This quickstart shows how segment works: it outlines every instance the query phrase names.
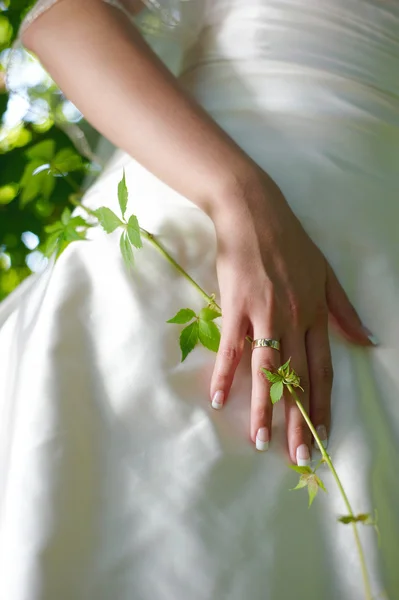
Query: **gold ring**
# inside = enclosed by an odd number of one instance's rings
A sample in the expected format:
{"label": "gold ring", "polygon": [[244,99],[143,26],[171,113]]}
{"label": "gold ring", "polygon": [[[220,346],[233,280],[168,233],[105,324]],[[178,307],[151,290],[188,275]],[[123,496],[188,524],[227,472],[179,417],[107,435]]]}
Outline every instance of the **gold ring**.
{"label": "gold ring", "polygon": [[264,338],[260,338],[262,339],[257,339],[253,340],[252,345],[252,350],[263,347],[272,348],[278,351],[280,351],[280,342],[276,340]]}

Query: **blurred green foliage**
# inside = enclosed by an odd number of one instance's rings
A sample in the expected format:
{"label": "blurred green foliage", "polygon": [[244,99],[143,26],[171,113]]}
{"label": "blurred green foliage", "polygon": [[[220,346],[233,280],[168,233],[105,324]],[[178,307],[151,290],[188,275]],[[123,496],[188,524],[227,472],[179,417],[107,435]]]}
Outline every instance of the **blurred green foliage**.
{"label": "blurred green foliage", "polygon": [[[22,20],[34,2],[30,0],[0,0],[0,202],[0,300],[4,299],[15,287],[33,271],[42,269],[51,246],[51,240],[58,223],[62,223],[62,215],[65,222],[70,218],[71,194],[76,195],[88,170],[88,161],[78,153],[69,138],[59,126],[56,111],[60,111],[65,105],[65,100],[45,73],[32,84],[29,78],[24,82],[22,68],[18,74],[19,80],[12,93],[5,91],[5,66]],[[63,118],[67,123],[69,113],[75,123],[82,118],[73,108]],[[28,67],[30,61],[37,67],[34,60],[27,56]],[[95,134],[91,131],[91,145],[95,139]],[[64,240],[69,241],[68,236],[73,237],[74,233],[69,233]]]}

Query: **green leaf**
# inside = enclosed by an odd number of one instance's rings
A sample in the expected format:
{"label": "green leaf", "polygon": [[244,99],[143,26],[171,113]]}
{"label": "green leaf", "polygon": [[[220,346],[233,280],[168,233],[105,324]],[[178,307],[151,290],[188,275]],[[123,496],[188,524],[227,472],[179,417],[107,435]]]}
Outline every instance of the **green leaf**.
{"label": "green leaf", "polygon": [[119,227],[123,226],[123,222],[119,218],[112,210],[106,207],[101,207],[95,211],[95,213],[100,223],[103,228],[107,233],[111,233]]}
{"label": "green leaf", "polygon": [[276,383],[282,381],[282,377],[278,373],[274,373],[264,368],[261,368],[261,370],[269,381],[272,383]]}
{"label": "green leaf", "polygon": [[[325,461],[324,457],[322,457],[314,468],[314,472],[316,472],[321,466],[322,465],[326,462]],[[315,441],[315,445],[316,447],[316,443]]]}
{"label": "green leaf", "polygon": [[34,159],[27,163],[24,169],[24,171],[20,181],[20,186],[23,187],[27,186],[30,182],[32,178],[33,174],[34,171],[44,163],[41,159]]}
{"label": "green leaf", "polygon": [[54,156],[55,148],[55,142],[52,138],[38,143],[31,147],[26,150],[25,154],[30,160],[34,159],[38,159],[42,162],[50,162]]}
{"label": "green leaf", "polygon": [[[13,32],[13,28],[11,23],[6,16],[0,15],[0,52],[10,46],[12,40]],[[3,1],[1,8],[3,11],[5,8],[4,3]]]}
{"label": "green leaf", "polygon": [[81,240],[86,240],[87,229],[92,226],[86,222],[84,218],[80,216],[75,216],[77,217],[69,218],[64,230],[64,239],[69,242]]}
{"label": "green leaf", "polygon": [[32,183],[23,188],[21,195],[21,206],[24,206],[33,200],[39,195],[41,186],[40,183],[39,178],[35,179]]}
{"label": "green leaf", "polygon": [[42,159],[33,159],[26,165],[20,184],[22,189],[21,198],[21,205],[24,206],[40,195],[46,200],[48,200],[52,194],[55,186],[55,180],[51,173],[48,170],[49,164],[43,164]]}
{"label": "green leaf", "polygon": [[309,498],[309,509],[317,495],[319,487],[317,482],[314,476],[310,476],[307,482]]}
{"label": "green leaf", "polygon": [[270,396],[272,403],[272,404],[276,404],[281,398],[283,394],[283,392],[284,386],[282,381],[280,381],[273,384],[270,389]]}
{"label": "green leaf", "polygon": [[84,167],[84,164],[82,158],[74,149],[70,148],[64,148],[57,153],[51,163],[52,169],[60,172],[65,173],[80,170]]}
{"label": "green leaf", "polygon": [[194,349],[198,341],[199,333],[199,326],[198,321],[195,321],[183,329],[180,335],[180,346],[182,353],[182,357],[181,362],[183,362],[191,351]]}
{"label": "green leaf", "polygon": [[43,171],[34,174],[35,171],[42,166],[42,160],[38,159],[34,159],[27,164],[24,170],[24,172],[20,181],[20,187],[22,191],[20,198],[22,207],[36,198],[41,192],[43,185],[44,179],[50,175]]}
{"label": "green leaf", "polygon": [[347,516],[342,516],[337,518],[338,522],[340,522],[344,524],[348,524],[354,522],[357,520],[355,516],[351,516],[349,515]]}
{"label": "green leaf", "polygon": [[123,169],[123,177],[119,183],[118,186],[118,199],[123,219],[124,218],[127,206],[128,200],[128,191],[126,183],[125,172]]}
{"label": "green leaf", "polygon": [[298,484],[293,488],[290,490],[292,491],[296,490],[301,489],[307,486],[307,483],[308,475],[302,475],[299,480]]}
{"label": "green leaf", "polygon": [[221,316],[221,314],[219,311],[212,309],[208,307],[205,307],[200,311],[199,316],[200,319],[206,321],[211,321]]}
{"label": "green leaf", "polygon": [[130,270],[134,265],[134,256],[131,244],[125,231],[121,234],[120,243],[120,247],[123,259],[127,268]]}
{"label": "green leaf", "polygon": [[214,352],[218,351],[220,343],[220,331],[216,324],[212,321],[207,321],[200,319],[199,322],[199,331],[198,333],[201,344],[208,349]]}
{"label": "green leaf", "polygon": [[373,524],[373,521],[372,516],[368,513],[366,514],[358,514],[356,518],[358,522],[361,522],[368,525]]}
{"label": "green leaf", "polygon": [[188,309],[183,309],[179,310],[177,314],[174,317],[167,321],[167,323],[184,324],[192,320],[192,319],[196,317],[196,315],[194,311],[190,309],[186,308]]}
{"label": "green leaf", "polygon": [[127,228],[127,232],[131,243],[138,249],[142,248],[142,242],[141,238],[140,227],[136,215],[131,215],[128,221]]}
{"label": "green leaf", "polygon": [[281,366],[278,368],[278,372],[283,375],[285,375],[289,373],[289,370],[291,358],[289,358],[286,363],[285,363]]}
{"label": "green leaf", "polygon": [[71,218],[68,224],[71,225],[76,228],[77,227],[91,227],[92,225],[87,222],[84,218],[80,216],[76,216],[76,217]]}
{"label": "green leaf", "polygon": [[62,236],[61,234],[56,232],[50,235],[49,235],[47,239],[45,240],[44,245],[42,250],[44,255],[49,258],[57,251],[57,254],[60,247]]}
{"label": "green leaf", "polygon": [[319,477],[315,475],[315,479],[320,489],[321,488],[324,492],[328,492],[327,491],[323,482],[322,481]]}
{"label": "green leaf", "polygon": [[17,195],[19,190],[19,186],[17,184],[11,183],[0,187],[0,205],[5,205],[11,203]]}
{"label": "green leaf", "polygon": [[65,226],[69,223],[71,216],[71,210],[67,207],[65,207],[61,215],[61,223]]}
{"label": "green leaf", "polygon": [[[65,207],[62,213],[60,220],[48,225],[44,228],[46,233],[50,234],[43,244],[43,253],[49,257],[56,251],[58,255],[66,248],[68,244],[74,241],[85,240],[86,238],[87,228],[91,226],[82,216],[71,217],[71,210],[67,207]],[[78,232],[78,228],[83,230],[79,231]]]}
{"label": "green leaf", "polygon": [[370,514],[358,514],[360,515],[352,516],[348,515],[346,516],[342,516],[337,519],[340,523],[347,524],[357,522],[361,522],[368,525],[373,524],[374,524],[374,522]]}
{"label": "green leaf", "polygon": [[55,178],[53,177],[51,173],[47,173],[44,175],[46,175],[43,179],[43,183],[42,187],[41,192],[42,195],[45,200],[49,200],[54,190],[54,189],[56,182]]}
{"label": "green leaf", "polygon": [[313,473],[312,469],[308,466],[289,465],[289,468],[301,474],[313,474]]}
{"label": "green leaf", "polygon": [[68,225],[65,229],[64,234],[64,240],[68,241],[69,242],[83,240],[87,239],[86,238],[86,234],[85,232],[81,232],[75,231],[77,230],[72,227]]}
{"label": "green leaf", "polygon": [[64,227],[60,220],[55,222],[50,224],[45,227],[44,229],[46,233],[60,233],[63,231]]}

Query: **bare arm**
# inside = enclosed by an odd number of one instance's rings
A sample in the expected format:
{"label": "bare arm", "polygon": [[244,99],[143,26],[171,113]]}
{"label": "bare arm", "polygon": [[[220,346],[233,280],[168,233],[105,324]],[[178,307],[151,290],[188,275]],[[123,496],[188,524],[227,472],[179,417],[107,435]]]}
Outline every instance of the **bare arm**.
{"label": "bare arm", "polygon": [[251,162],[232,141],[195,102],[181,91],[175,79],[155,55],[124,15],[100,0],[63,0],[40,17],[26,31],[23,37],[24,44],[36,53],[56,82],[95,127],[116,145],[123,149],[159,178],[210,213],[214,212],[216,202],[220,204],[237,179],[247,177],[246,172],[252,170]]}

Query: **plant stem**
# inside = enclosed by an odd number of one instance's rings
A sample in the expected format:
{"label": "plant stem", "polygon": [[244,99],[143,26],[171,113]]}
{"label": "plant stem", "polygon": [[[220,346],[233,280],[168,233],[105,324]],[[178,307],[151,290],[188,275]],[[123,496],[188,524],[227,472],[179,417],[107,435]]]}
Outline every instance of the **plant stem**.
{"label": "plant stem", "polygon": [[[164,257],[201,295],[211,307],[221,313],[221,308],[216,302],[214,296],[210,296],[193,279],[174,259],[160,243],[153,234],[140,227],[140,234],[151,243]],[[97,218],[96,212],[88,208],[75,198],[69,196],[69,200],[73,205],[85,210],[88,214]],[[66,177],[66,179],[70,184],[73,180],[70,181]]]}
{"label": "plant stem", "polygon": [[[59,173],[71,187],[75,191],[76,195],[82,196],[81,188],[79,186],[69,174],[64,174],[58,168],[53,167],[53,169]],[[84,205],[77,199],[72,195],[68,199],[71,204],[77,207],[81,208],[87,212],[88,214],[97,218],[95,211],[92,210]]]}
{"label": "plant stem", "polygon": [[[351,517],[355,517],[354,513],[346,493],[329,455],[326,451],[310,419],[292,386],[288,385],[286,386],[293,397],[319,447],[320,451],[332,474],[335,480],[348,512]],[[140,229],[142,236],[148,240],[168,261],[171,265],[175,267],[180,274],[193,285],[208,303],[217,309],[221,314],[221,309],[216,303],[214,297],[209,296],[191,277],[173,258],[156,239],[154,235],[141,228]],[[365,558],[356,522],[351,522],[352,525],[360,561],[366,596],[366,600],[372,600],[372,594]],[[252,342],[251,338],[247,337],[248,342]]]}
{"label": "plant stem", "polygon": [[[324,460],[328,466],[334,478],[342,497],[348,512],[351,517],[355,517],[354,513],[346,493],[329,455],[326,451],[309,417],[291,384],[286,386],[293,397],[307,424],[320,450]],[[141,228],[141,233],[168,261],[171,265],[175,267],[180,274],[187,279],[209,304],[213,306],[221,313],[221,309],[216,303],[213,297],[209,296],[191,277],[173,258],[156,239],[153,234]],[[366,596],[366,600],[372,600],[372,593],[364,554],[356,522],[351,522],[360,561]],[[249,337],[247,341],[252,341]]]}
{"label": "plant stem", "polygon": [[82,202],[81,202],[72,196],[68,196],[70,197],[68,198],[70,203],[75,206],[81,208],[91,216],[95,217],[97,220],[98,218],[95,211],[94,211],[82,204]]}
{"label": "plant stem", "polygon": [[76,193],[80,193],[81,191],[81,190],[78,184],[67,174],[63,174],[63,177],[69,184],[74,190]]}
{"label": "plant stem", "polygon": [[[307,413],[292,386],[288,384],[287,387],[309,428],[318,446],[320,451],[334,478],[342,497],[348,512],[351,517],[355,517],[355,515],[341,481],[329,455],[326,451]],[[364,553],[359,535],[357,524],[355,521],[351,523],[353,530],[356,544],[358,552],[367,600],[372,600],[372,595],[370,582],[365,559]]]}
{"label": "plant stem", "polygon": [[80,193],[81,191],[80,187],[75,181],[68,173],[64,173],[58,169],[59,168],[52,166],[52,170],[57,172],[59,175],[61,177],[70,185],[75,192]]}
{"label": "plant stem", "polygon": [[[140,228],[141,233],[143,237],[147,239],[151,244],[155,246],[160,253],[168,260],[170,264],[174,266],[180,274],[188,280],[193,286],[203,297],[207,302],[211,308],[213,308],[222,314],[221,308],[216,302],[214,296],[209,296],[191,277],[173,258],[163,247],[157,240],[154,235],[142,228]],[[246,340],[250,343],[254,340],[249,336],[246,336]]]}
{"label": "plant stem", "polygon": [[207,294],[178,263],[174,259],[158,241],[155,236],[144,229],[140,228],[141,235],[151,243],[182,276],[198,291],[210,306],[214,308],[221,313],[221,308],[216,302],[214,297]]}

